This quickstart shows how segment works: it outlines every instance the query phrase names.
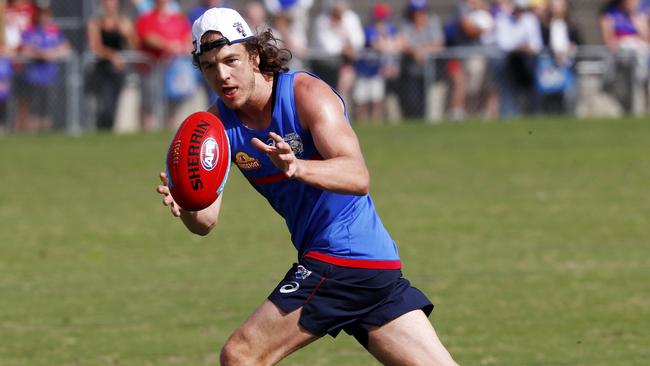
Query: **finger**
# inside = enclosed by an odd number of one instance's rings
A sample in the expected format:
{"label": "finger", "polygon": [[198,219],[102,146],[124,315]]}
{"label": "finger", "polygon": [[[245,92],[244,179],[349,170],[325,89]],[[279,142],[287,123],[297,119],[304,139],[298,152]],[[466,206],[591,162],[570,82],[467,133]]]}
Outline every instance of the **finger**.
{"label": "finger", "polygon": [[164,184],[162,185],[168,186],[168,184],[166,172],[160,172],[159,176],[161,181]]}
{"label": "finger", "polygon": [[269,136],[275,141],[276,145],[280,143],[284,143],[284,141],[282,137],[277,134],[273,132],[269,132]]}
{"label": "finger", "polygon": [[175,202],[171,196],[170,195],[166,195],[163,199],[163,203],[165,206],[169,206],[170,205],[174,206]]}
{"label": "finger", "polygon": [[166,195],[167,194],[169,194],[169,189],[168,187],[163,185],[159,185],[156,190],[157,190],[158,193]]}
{"label": "finger", "polygon": [[287,152],[291,150],[291,148],[289,144],[285,142],[283,138],[277,134],[273,132],[269,132],[269,136],[273,139],[277,148],[284,151],[285,152]]}
{"label": "finger", "polygon": [[270,146],[261,141],[260,139],[256,138],[252,138],[251,140],[251,144],[258,150],[267,154],[271,154],[272,153],[276,150],[275,147]]}
{"label": "finger", "polygon": [[174,202],[173,202],[171,207],[171,211],[174,216],[179,217],[180,217],[181,213],[180,212],[180,207]]}
{"label": "finger", "polygon": [[290,145],[285,142],[280,142],[282,143],[277,143],[276,146],[281,153],[291,153],[292,151]]}
{"label": "finger", "polygon": [[277,156],[280,160],[285,161],[291,161],[295,159],[295,155],[291,153],[284,153],[282,154],[278,154]]}

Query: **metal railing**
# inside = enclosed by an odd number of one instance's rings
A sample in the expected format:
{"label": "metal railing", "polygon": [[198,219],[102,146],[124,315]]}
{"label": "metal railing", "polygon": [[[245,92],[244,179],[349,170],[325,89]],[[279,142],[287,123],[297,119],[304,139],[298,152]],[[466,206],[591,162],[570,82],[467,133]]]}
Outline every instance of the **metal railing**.
{"label": "metal railing", "polygon": [[[472,84],[471,88],[466,87],[466,117],[485,117],[487,112],[473,106],[487,104],[489,98],[498,96],[501,81],[495,67],[495,61],[504,59],[504,54],[492,48],[480,47],[460,47],[446,49],[430,56],[422,70],[421,78],[408,78],[403,58],[400,77],[386,82],[387,118],[398,119],[410,116],[399,94],[407,93],[406,98],[418,98],[423,102],[424,112],[419,118],[432,122],[445,120],[451,117],[450,96],[456,86],[449,70],[451,62],[460,61],[466,84]],[[51,128],[74,134],[97,130],[97,96],[90,91],[103,88],[89,77],[99,61],[89,52],[81,54],[72,53],[69,57],[58,63],[60,71],[59,77],[53,82],[50,91],[48,106],[35,106],[24,72],[29,60],[14,59],[15,68],[10,98],[0,102],[7,106],[5,131],[22,132],[26,123],[18,119],[29,118],[30,108],[46,109],[53,122]],[[635,80],[634,75],[639,59],[628,53],[613,54],[603,46],[585,46],[579,48],[575,56],[575,105],[568,113],[580,116],[634,114],[646,114],[650,109],[648,102],[648,80]],[[123,81],[120,100],[115,107],[115,120],[129,114],[131,121],[128,127],[118,126],[125,121],[117,121],[113,129],[120,131],[130,131],[171,127],[179,119],[172,115],[181,103],[194,102],[195,108],[207,108],[207,90],[197,78],[192,85],[196,92],[176,97],[167,92],[169,82],[169,60],[155,61],[140,52],[130,51],[123,54],[127,66],[123,71]],[[315,53],[303,61],[307,69],[317,61],[326,60]],[[347,104],[351,107],[353,120],[355,104],[348,96]],[[154,122],[144,123],[145,118],[152,118]],[[474,65],[470,65],[470,60],[480,60]],[[148,99],[148,107],[143,100],[143,95]],[[144,117],[143,108],[151,115]],[[500,117],[498,112],[490,117]],[[422,83],[421,87],[410,83]],[[480,83],[475,78],[483,79]]]}

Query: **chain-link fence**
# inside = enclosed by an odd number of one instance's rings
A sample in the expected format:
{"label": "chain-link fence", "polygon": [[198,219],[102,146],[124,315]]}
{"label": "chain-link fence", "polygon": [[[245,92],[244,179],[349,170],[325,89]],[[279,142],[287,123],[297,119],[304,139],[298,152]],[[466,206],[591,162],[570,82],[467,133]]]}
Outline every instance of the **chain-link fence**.
{"label": "chain-link fence", "polygon": [[[418,64],[404,57],[395,61],[399,71],[366,84],[365,76],[357,73],[356,78],[342,90],[352,122],[367,120],[397,122],[408,120],[432,122],[470,118],[493,119],[532,115],[616,116],[626,114],[645,115],[649,110],[647,65],[635,54],[613,54],[602,46],[579,47],[573,67],[566,70],[554,69],[542,70],[542,56],[531,60],[521,59],[486,48],[450,48],[431,56],[426,62]],[[10,93],[0,101],[0,115],[6,131],[36,131],[63,130],[72,133],[100,129],[124,132],[175,127],[189,112],[206,108],[214,97],[187,56],[156,63],[140,52],[126,52],[127,67],[118,73],[112,71],[88,52],[80,54],[74,52],[63,61],[54,63],[46,82],[34,81],[32,68],[43,66],[26,59],[14,59]],[[333,86],[341,87],[338,72],[346,65],[343,61],[313,56],[304,62],[305,68],[314,70]],[[381,108],[381,114],[364,113],[369,102],[376,102],[373,107]],[[378,87],[384,92],[375,100],[364,95],[375,95]],[[544,76],[549,85],[539,85]]]}

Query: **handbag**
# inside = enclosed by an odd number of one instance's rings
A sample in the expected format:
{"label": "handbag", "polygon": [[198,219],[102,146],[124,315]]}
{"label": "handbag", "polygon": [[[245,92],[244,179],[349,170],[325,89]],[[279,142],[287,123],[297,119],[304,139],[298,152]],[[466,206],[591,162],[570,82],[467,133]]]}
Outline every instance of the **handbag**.
{"label": "handbag", "polygon": [[164,74],[164,89],[166,98],[172,100],[181,100],[190,97],[196,91],[198,84],[197,70],[193,66],[191,58],[179,56],[172,58]]}
{"label": "handbag", "polygon": [[554,94],[563,92],[571,87],[575,81],[574,74],[569,66],[562,65],[558,65],[550,54],[546,53],[540,55],[537,62],[535,72],[535,84],[537,91],[543,94]]}

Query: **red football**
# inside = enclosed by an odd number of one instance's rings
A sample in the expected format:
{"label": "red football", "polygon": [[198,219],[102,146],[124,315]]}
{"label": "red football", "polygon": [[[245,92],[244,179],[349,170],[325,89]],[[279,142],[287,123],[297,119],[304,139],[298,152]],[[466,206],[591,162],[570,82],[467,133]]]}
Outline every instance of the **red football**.
{"label": "red football", "polygon": [[230,166],[230,149],[228,137],[222,124],[218,117],[208,112],[196,112],[187,117],[180,126],[170,144],[167,155],[166,164],[166,173],[171,194],[174,199],[184,210],[197,211],[208,207],[218,198],[227,180]]}

